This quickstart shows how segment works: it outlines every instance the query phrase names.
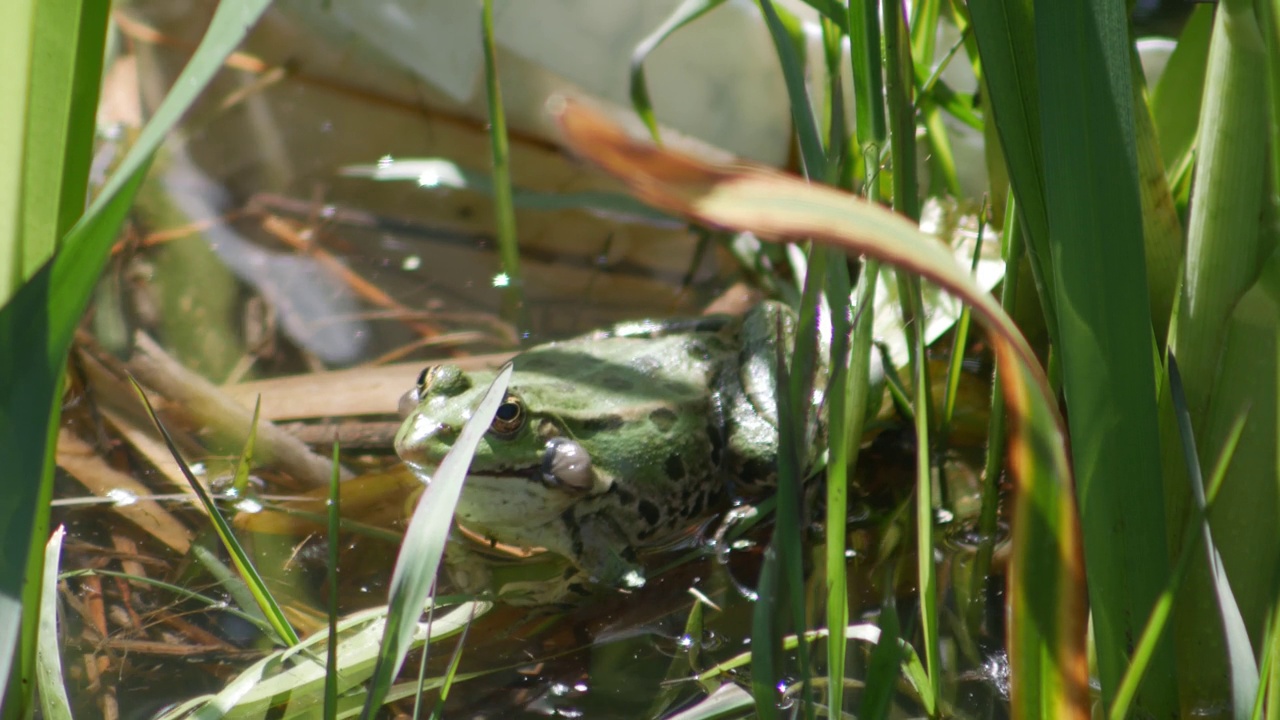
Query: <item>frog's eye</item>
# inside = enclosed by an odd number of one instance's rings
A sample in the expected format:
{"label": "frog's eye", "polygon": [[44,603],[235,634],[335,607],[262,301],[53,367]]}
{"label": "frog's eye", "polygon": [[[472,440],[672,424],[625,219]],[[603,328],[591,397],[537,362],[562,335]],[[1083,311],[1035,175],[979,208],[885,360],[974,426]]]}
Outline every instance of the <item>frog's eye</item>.
{"label": "frog's eye", "polygon": [[509,394],[498,408],[491,424],[491,431],[499,435],[511,435],[521,427],[525,418],[524,408],[519,398]]}
{"label": "frog's eye", "polygon": [[416,384],[419,389],[424,389],[435,367],[431,366],[423,368],[418,377]]}

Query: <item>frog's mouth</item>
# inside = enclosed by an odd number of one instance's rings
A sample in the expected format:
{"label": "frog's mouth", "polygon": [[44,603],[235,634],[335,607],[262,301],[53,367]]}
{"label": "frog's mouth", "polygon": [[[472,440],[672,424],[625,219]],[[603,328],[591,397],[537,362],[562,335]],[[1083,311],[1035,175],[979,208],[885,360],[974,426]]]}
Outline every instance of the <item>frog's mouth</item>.
{"label": "frog's mouth", "polygon": [[[553,490],[572,491],[573,489],[553,477],[549,478],[541,466],[528,466],[524,467],[512,467],[477,469],[473,467],[468,471],[464,486],[464,491],[473,484],[483,484],[498,487],[505,486],[510,487],[518,481],[523,481],[522,484],[537,485]],[[439,469],[439,464],[428,464],[406,461],[421,476],[432,477]]]}

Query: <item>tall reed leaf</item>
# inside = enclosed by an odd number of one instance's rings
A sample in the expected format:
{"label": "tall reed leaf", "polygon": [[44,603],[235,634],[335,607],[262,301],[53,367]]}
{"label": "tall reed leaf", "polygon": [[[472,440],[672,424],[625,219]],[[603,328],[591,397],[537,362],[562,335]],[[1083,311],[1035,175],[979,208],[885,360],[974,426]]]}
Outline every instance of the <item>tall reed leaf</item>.
{"label": "tall reed leaf", "polygon": [[569,100],[552,105],[569,148],[624,181],[638,197],[658,207],[707,225],[754,232],[766,239],[805,237],[855,253],[863,253],[916,273],[964,299],[990,331],[1015,431],[1010,443],[1011,464],[1018,488],[1014,511],[1014,553],[1011,570],[1010,659],[1015,682],[1013,699],[1016,718],[1036,716],[1042,708],[1054,708],[1060,717],[1088,718],[1088,701],[1082,561],[1070,475],[1063,450],[1065,434],[1044,374],[1025,340],[996,302],[979,288],[946,249],[902,217],[843,192],[753,166],[715,166],[634,140],[599,115]]}
{"label": "tall reed leaf", "polygon": [[[1089,0],[1078,3],[1043,3],[1036,6],[1043,168],[1055,284],[1061,357],[1084,544],[1098,668],[1104,700],[1110,705],[1136,640],[1170,573],[1166,540],[1149,299],[1137,168],[1129,40],[1125,4],[1119,0]],[[1171,648],[1167,645],[1157,652],[1137,705],[1155,718],[1173,717],[1176,708]]]}
{"label": "tall reed leaf", "polygon": [[[1233,419],[1247,407],[1250,418],[1211,518],[1214,539],[1256,654],[1275,595],[1274,577],[1280,560],[1280,545],[1259,532],[1272,527],[1280,506],[1280,489],[1276,482],[1277,352],[1277,283],[1274,230],[1264,229],[1275,187],[1268,187],[1268,154],[1262,150],[1268,127],[1267,96],[1269,60],[1254,2],[1223,1],[1215,12],[1198,125],[1194,187],[1187,224],[1186,267],[1172,346],[1178,359],[1201,465],[1218,455]],[[1219,614],[1216,569],[1197,557],[1175,615],[1179,670],[1187,679],[1180,688],[1185,702],[1226,704],[1234,690],[1226,672],[1192,672],[1207,662],[1214,668],[1225,668],[1230,646],[1221,624],[1202,621]],[[1187,515],[1194,503],[1181,483],[1166,490],[1172,519]]]}
{"label": "tall reed leaf", "polygon": [[[105,34],[107,4],[60,0],[13,0],[0,9],[0,151],[0,305],[8,303],[18,288],[44,264],[84,206]],[[27,352],[38,358],[40,334],[16,336],[0,331],[0,401],[11,400],[0,407],[0,454],[10,475],[0,489],[0,543],[6,549],[0,559],[0,677],[7,681],[0,693],[0,704],[7,717],[25,716],[30,710],[42,567],[52,481],[49,451],[57,422],[50,407],[60,385],[61,356],[50,366],[29,373],[15,358]],[[15,383],[19,386],[11,393],[3,392]]]}
{"label": "tall reed leaf", "polygon": [[[0,429],[0,457],[5,458],[9,480],[0,487],[0,542],[6,550],[0,568],[0,677],[9,677],[23,604],[34,609],[33,591],[22,597],[22,579],[39,564],[32,535],[47,533],[47,501],[57,414],[53,405],[61,387],[61,373],[74,330],[85,309],[118,228],[153,151],[265,9],[268,0],[228,0],[219,5],[204,40],[134,147],[80,220],[68,231],[54,260],[26,280],[0,311]],[[25,25],[5,22],[6,34],[34,27],[46,28],[40,42],[76,55],[47,66],[87,76],[73,81],[63,74],[64,87],[81,88],[90,82],[96,88],[100,75],[91,66],[90,59],[100,63],[100,41],[69,37],[67,28],[33,24],[29,14]],[[27,176],[0,175],[0,214],[9,232],[0,241],[10,245],[0,250],[12,259],[15,222],[21,203],[16,194]],[[58,171],[63,187],[79,184],[82,189],[42,188],[38,191],[58,194],[59,203],[42,205],[59,216],[41,221],[52,228],[67,220],[71,193],[82,192],[85,179]],[[12,67],[20,73],[7,79],[0,102],[12,112],[15,88],[27,88],[34,79],[28,74],[41,63],[19,62]],[[89,132],[93,120],[40,115],[29,122],[64,125],[68,132]],[[78,152],[89,139],[65,137],[67,167],[81,167]],[[80,96],[55,105],[65,112],[91,112]],[[34,8],[35,3],[6,6],[6,20],[22,18],[23,7]],[[13,116],[6,114],[0,128],[8,140],[16,138]],[[26,642],[17,658],[29,668],[34,646]],[[75,27],[87,37],[92,13],[86,10]],[[5,53],[36,52],[29,40],[16,47],[6,45]],[[23,218],[21,228],[34,227],[35,218]],[[34,157],[55,157],[57,152],[48,149]],[[39,13],[54,12],[41,3]],[[23,123],[23,148],[28,129]]]}
{"label": "tall reed leaf", "polygon": [[989,124],[993,119],[1006,164],[1010,185],[1016,198],[1025,233],[1029,259],[1051,341],[1057,344],[1054,280],[1050,267],[1048,216],[1045,196],[1040,117],[1040,100],[1032,0],[991,0],[968,4],[989,101]]}

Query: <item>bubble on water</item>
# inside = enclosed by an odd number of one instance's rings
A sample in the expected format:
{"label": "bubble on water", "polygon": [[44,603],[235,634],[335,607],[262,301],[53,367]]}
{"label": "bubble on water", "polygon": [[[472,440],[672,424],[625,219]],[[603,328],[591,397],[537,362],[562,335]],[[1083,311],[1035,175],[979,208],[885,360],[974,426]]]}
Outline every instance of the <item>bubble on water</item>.
{"label": "bubble on water", "polygon": [[720,648],[724,643],[724,639],[720,634],[711,630],[707,630],[703,632],[701,644],[701,649],[709,651],[714,651]]}
{"label": "bubble on water", "polygon": [[409,255],[402,260],[401,269],[407,272],[412,272],[420,269],[422,262],[421,257],[417,255]]}
{"label": "bubble on water", "polygon": [[797,684],[794,679],[784,677],[783,679],[779,681],[776,687],[779,693],[779,698],[776,705],[778,709],[783,710],[789,709],[794,705],[796,700],[794,695],[791,691]]}

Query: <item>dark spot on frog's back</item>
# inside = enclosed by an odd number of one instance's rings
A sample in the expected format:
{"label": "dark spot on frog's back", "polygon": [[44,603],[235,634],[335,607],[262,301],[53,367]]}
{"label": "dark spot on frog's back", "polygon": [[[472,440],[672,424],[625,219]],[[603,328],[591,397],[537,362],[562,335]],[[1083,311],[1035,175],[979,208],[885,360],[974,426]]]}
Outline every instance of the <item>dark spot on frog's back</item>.
{"label": "dark spot on frog's back", "polygon": [[602,387],[609,390],[621,392],[633,390],[635,384],[627,378],[616,375],[605,375],[599,381]]}
{"label": "dark spot on frog's back", "polygon": [[672,480],[681,480],[685,478],[686,470],[684,463],[679,455],[674,453],[667,458],[665,465],[665,470],[668,477]]}
{"label": "dark spot on frog's back", "polygon": [[661,518],[661,513],[659,507],[649,500],[641,500],[638,505],[638,511],[649,526],[653,526],[658,524]]}
{"label": "dark spot on frog's back", "polygon": [[608,432],[615,431],[623,427],[624,422],[623,418],[617,415],[604,415],[599,417],[584,420],[578,432],[579,437],[584,439],[589,438],[600,432]]}
{"label": "dark spot on frog's back", "polygon": [[650,420],[658,430],[664,433],[669,432],[676,423],[678,418],[675,412],[668,408],[659,408],[652,411],[649,415]]}

